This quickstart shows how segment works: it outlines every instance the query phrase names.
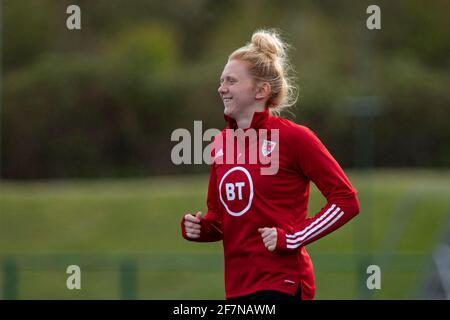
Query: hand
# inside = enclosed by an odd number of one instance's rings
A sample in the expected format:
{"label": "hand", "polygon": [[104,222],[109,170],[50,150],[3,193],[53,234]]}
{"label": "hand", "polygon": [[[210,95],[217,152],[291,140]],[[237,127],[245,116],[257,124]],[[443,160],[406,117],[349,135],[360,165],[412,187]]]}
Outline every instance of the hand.
{"label": "hand", "polygon": [[260,233],[265,246],[271,252],[275,250],[277,241],[277,229],[274,227],[270,228],[266,227],[262,228],[257,229]]}
{"label": "hand", "polygon": [[195,216],[191,214],[186,214],[184,217],[184,225],[187,237],[194,239],[200,237],[200,231],[201,227],[200,223],[201,215],[201,211],[197,212]]}

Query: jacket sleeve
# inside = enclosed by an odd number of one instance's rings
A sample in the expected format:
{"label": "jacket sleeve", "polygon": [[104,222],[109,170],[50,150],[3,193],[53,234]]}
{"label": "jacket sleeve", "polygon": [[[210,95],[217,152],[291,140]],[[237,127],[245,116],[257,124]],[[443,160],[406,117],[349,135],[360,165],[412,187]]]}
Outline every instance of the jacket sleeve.
{"label": "jacket sleeve", "polygon": [[216,173],[214,169],[214,164],[211,164],[210,169],[210,176],[208,186],[207,204],[208,210],[206,214],[200,219],[200,226],[201,224],[200,233],[200,237],[195,239],[187,237],[186,232],[184,225],[184,215],[181,222],[182,237],[189,241],[202,242],[210,242],[222,240],[222,218],[220,210],[219,212],[218,199],[219,195],[218,194],[216,182]]}
{"label": "jacket sleeve", "polygon": [[294,152],[297,170],[316,185],[327,201],[326,205],[318,212],[314,216],[304,219],[291,233],[277,227],[277,238],[276,251],[291,251],[315,241],[339,228],[359,213],[359,202],[357,198],[357,192],[353,187],[342,169],[337,162],[322,143],[312,131],[305,127],[299,125],[299,130],[295,140],[298,145]]}

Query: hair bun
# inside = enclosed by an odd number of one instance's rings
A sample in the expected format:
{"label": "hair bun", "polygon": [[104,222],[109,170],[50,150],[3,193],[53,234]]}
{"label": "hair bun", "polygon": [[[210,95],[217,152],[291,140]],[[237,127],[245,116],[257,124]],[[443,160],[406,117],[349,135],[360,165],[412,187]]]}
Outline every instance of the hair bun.
{"label": "hair bun", "polygon": [[284,58],[285,54],[285,49],[283,43],[280,38],[278,34],[274,31],[259,30],[255,32],[252,36],[251,40],[251,44],[256,50],[264,53],[270,55],[277,57]]}

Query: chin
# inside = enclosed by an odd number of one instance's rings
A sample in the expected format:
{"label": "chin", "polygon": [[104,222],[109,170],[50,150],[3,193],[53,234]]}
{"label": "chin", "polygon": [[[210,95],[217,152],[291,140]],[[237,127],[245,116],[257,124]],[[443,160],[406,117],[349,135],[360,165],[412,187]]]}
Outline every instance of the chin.
{"label": "chin", "polygon": [[231,117],[232,115],[232,109],[228,107],[225,107],[224,110],[224,114]]}

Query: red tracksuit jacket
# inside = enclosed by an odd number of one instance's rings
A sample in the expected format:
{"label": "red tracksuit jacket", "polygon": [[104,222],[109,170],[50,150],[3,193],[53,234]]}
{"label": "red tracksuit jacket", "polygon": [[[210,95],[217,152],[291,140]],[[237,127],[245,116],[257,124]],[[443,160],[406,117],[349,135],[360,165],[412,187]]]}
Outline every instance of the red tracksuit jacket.
{"label": "red tracksuit jacket", "polygon": [[[226,129],[216,136],[212,148],[212,156],[215,162],[211,163],[207,202],[208,211],[201,220],[201,238],[193,239],[187,237],[184,227],[184,218],[181,222],[182,234],[184,238],[191,241],[208,242],[222,240],[224,249],[226,299],[250,294],[262,290],[274,290],[294,295],[300,285],[303,299],[313,299],[315,292],[313,267],[305,246],[335,230],[359,213],[359,203],[354,189],[340,166],[313,132],[307,128],[285,119],[273,116],[267,109],[263,112],[255,112],[250,127],[257,133],[268,131],[267,137],[262,136],[253,141],[248,140],[243,149],[246,157],[239,162],[243,154],[233,150],[234,164],[225,160],[233,145],[233,139],[226,135]],[[307,210],[310,182],[314,182],[327,201],[326,205],[312,217],[307,217]],[[277,174],[262,174],[261,168],[269,166],[266,161],[251,162],[250,153],[256,148],[260,149],[259,157],[277,157]],[[264,227],[277,227],[277,241],[276,248],[272,253],[265,247],[258,229]],[[236,129],[236,122],[225,115],[228,125],[227,129]],[[271,132],[279,132],[277,136]],[[224,141],[221,145],[216,141]]]}

